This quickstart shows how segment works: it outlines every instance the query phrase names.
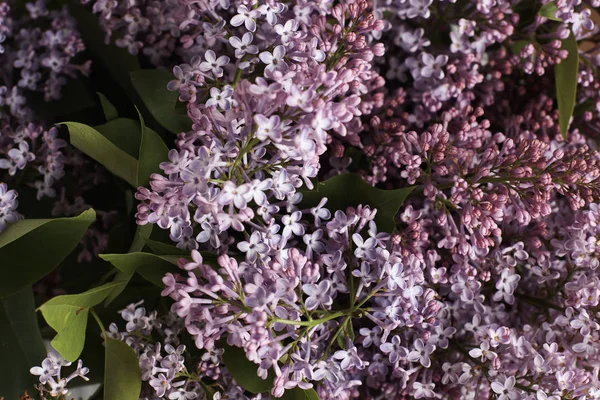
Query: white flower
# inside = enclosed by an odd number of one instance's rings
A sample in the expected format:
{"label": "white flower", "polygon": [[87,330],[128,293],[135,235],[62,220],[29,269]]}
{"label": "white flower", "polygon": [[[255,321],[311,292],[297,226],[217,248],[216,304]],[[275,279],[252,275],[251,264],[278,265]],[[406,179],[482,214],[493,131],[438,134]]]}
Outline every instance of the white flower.
{"label": "white flower", "polygon": [[240,5],[237,9],[238,14],[233,17],[230,22],[232,26],[237,27],[244,24],[247,29],[252,32],[256,31],[256,23],[255,19],[260,16],[260,11],[256,10],[250,10],[244,5]]}

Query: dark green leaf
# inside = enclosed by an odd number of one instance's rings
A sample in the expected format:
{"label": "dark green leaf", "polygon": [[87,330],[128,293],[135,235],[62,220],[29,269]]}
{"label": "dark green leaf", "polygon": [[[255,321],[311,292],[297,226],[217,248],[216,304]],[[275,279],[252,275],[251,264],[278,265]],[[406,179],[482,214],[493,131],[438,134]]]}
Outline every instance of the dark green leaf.
{"label": "dark green leaf", "polygon": [[559,125],[562,136],[567,139],[568,129],[575,105],[578,76],[579,58],[578,48],[576,39],[572,31],[569,37],[562,42],[562,49],[569,51],[568,57],[554,67],[555,77],[556,92],[559,114]]}
{"label": "dark green leaf", "polygon": [[175,246],[161,242],[149,239],[145,239],[145,244],[154,254],[161,255],[174,255],[189,256],[190,252],[187,250],[180,249]]}
{"label": "dark green leaf", "polygon": [[76,79],[69,79],[66,84],[61,90],[61,98],[50,101],[46,101],[41,93],[37,92],[30,92],[26,93],[27,101],[27,105],[34,110],[36,117],[44,120],[55,121],[57,117],[61,117],[65,118],[81,112],[84,110],[91,110],[96,107],[96,103],[89,85],[89,80],[83,77]]}
{"label": "dark green leaf", "polygon": [[319,400],[319,397],[314,389],[310,389],[304,390],[300,388],[296,387],[296,388],[290,390],[286,390],[283,395],[280,399],[283,400]]}
{"label": "dark green leaf", "polygon": [[142,133],[139,122],[133,119],[125,118],[118,118],[104,124],[93,127],[120,149],[136,159],[138,158],[141,138]]}
{"label": "dark green leaf", "polygon": [[590,98],[583,102],[576,105],[574,108],[573,116],[576,117],[582,116],[585,112],[593,112],[595,109],[595,104],[594,100]]}
{"label": "dark green leaf", "polygon": [[550,2],[548,3],[543,5],[538,12],[538,15],[550,19],[550,20],[562,22],[563,21],[555,16],[558,9],[555,3],[554,2]]}
{"label": "dark green leaf", "polygon": [[44,304],[39,309],[48,324],[58,333],[51,342],[53,347],[66,359],[72,362],[78,358],[82,351],[84,346],[86,329],[89,311],[93,307],[104,301],[114,287],[122,284],[119,282],[112,282],[79,294],[58,296],[53,298]]}
{"label": "dark green leaf", "polygon": [[252,362],[247,359],[243,349],[227,345],[220,346],[224,349],[223,357],[224,363],[228,371],[239,385],[246,390],[253,393],[260,393],[268,391],[273,387],[274,372],[270,371],[266,381],[257,376],[258,365]]}
{"label": "dark green leaf", "polygon": [[174,78],[170,72],[152,69],[135,71],[131,73],[131,81],[135,89],[150,113],[158,123],[166,129],[176,134],[189,131],[192,124],[190,119],[184,111],[176,108],[178,93],[174,92],[168,91],[167,86],[168,82]]}
{"label": "dark green leaf", "polygon": [[316,185],[315,189],[308,192],[304,192],[304,197],[301,203],[303,207],[313,207],[317,205],[323,197],[329,198],[326,207],[334,213],[337,210],[345,211],[346,207],[355,207],[359,205],[367,205],[377,209],[376,220],[379,231],[392,232],[395,227],[395,223],[394,219],[401,205],[414,189],[414,187],[410,187],[392,190],[384,190],[375,188],[368,184],[357,174],[342,174],[329,179]]}
{"label": "dark green leaf", "polygon": [[[144,225],[138,225],[131,245],[128,252],[138,252],[142,250],[146,240],[150,235],[153,228],[153,224],[148,224]],[[105,306],[109,305],[125,288],[133,276],[135,271],[127,272],[119,270],[112,282],[121,282],[122,285],[114,287],[113,289],[105,301]]]}
{"label": "dark green leaf", "polygon": [[135,252],[124,254],[103,254],[99,257],[109,262],[120,271],[126,274],[132,274],[136,272],[150,282],[159,287],[163,287],[162,278],[169,272],[173,272],[177,271],[177,261],[182,257],[178,256],[161,255],[161,256],[150,253]]}
{"label": "dark green leaf", "polygon": [[89,209],[78,216],[70,218],[21,220],[9,226],[7,230],[0,235],[0,254],[2,277],[0,281],[0,297],[8,296],[17,292],[23,288],[32,284],[49,273],[75,249],[91,223],[95,221],[97,215],[93,209]]}
{"label": "dark green leaf", "polygon": [[97,92],[97,96],[98,96],[107,122],[115,119],[118,118],[118,112],[117,110],[111,102],[107,99],[105,95],[99,92]]}
{"label": "dark green leaf", "polygon": [[0,360],[4,360],[0,364],[0,398],[17,399],[26,390],[33,393],[33,386],[38,380],[28,372],[31,367],[40,365],[46,354],[45,347],[38,326],[35,310],[34,300],[31,288],[27,287],[7,298],[0,300]]}
{"label": "dark green leaf", "polygon": [[139,361],[134,351],[124,342],[106,337],[105,342],[106,349],[104,387],[104,400],[138,400],[141,392],[141,371],[139,365]]}
{"label": "dark green leaf", "polygon": [[523,48],[530,43],[532,42],[528,40],[516,40],[511,43],[510,48],[513,54],[519,57],[520,57],[520,53]]}
{"label": "dark green leaf", "polygon": [[139,147],[139,157],[137,175],[137,186],[147,186],[150,181],[150,176],[154,173],[160,173],[161,171],[159,165],[160,163],[168,160],[168,154],[169,150],[159,135],[150,128],[146,127],[142,116],[138,110],[141,126],[142,135]]}
{"label": "dark green leaf", "polygon": [[97,130],[89,126],[75,122],[64,122],[62,124],[68,127],[72,145],[87,155],[101,164],[108,170],[115,175],[121,178],[131,185],[135,187],[137,179],[137,160],[114,144]]}
{"label": "dark green leaf", "polygon": [[[130,247],[129,252],[138,252],[142,250],[152,232],[154,225],[150,224],[144,225],[138,225],[136,231],[133,241]],[[172,253],[176,255],[178,253]],[[186,254],[187,255],[190,253]]]}

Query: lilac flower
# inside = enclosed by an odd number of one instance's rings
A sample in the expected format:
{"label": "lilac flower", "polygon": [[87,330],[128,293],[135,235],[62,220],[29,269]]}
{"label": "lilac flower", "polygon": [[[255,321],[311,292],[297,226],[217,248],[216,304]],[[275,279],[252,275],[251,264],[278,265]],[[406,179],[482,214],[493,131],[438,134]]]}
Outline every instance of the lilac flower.
{"label": "lilac flower", "polygon": [[43,360],[41,367],[31,367],[30,373],[39,377],[40,384],[37,388],[41,396],[44,396],[46,393],[53,397],[57,397],[65,395],[69,392],[67,386],[69,382],[78,377],[87,381],[89,379],[85,376],[89,372],[88,368],[83,367],[82,361],[78,359],[77,368],[66,378],[61,378],[61,371],[63,367],[72,365],[56,353],[48,353],[48,357]]}
{"label": "lilac flower", "polygon": [[0,183],[0,232],[4,231],[8,226],[8,224],[16,222],[20,217],[16,210],[18,206],[17,196],[19,196],[15,190],[8,190],[8,186],[4,183]]}
{"label": "lilac flower", "polygon": [[244,209],[249,199],[248,196],[250,188],[247,184],[243,184],[238,186],[234,183],[230,181],[226,181],[223,185],[222,191],[220,193],[217,200],[219,204],[225,205],[229,204],[233,204],[239,209]]}
{"label": "lilac flower", "polygon": [[282,237],[287,239],[291,237],[292,233],[297,236],[301,236],[304,235],[304,227],[300,222],[302,218],[302,214],[299,210],[289,215],[284,215],[282,218],[282,223],[284,227],[282,233]]}
{"label": "lilac flower", "polygon": [[240,5],[237,9],[238,14],[233,17],[230,22],[232,26],[236,27],[244,24],[247,30],[251,32],[256,31],[256,20],[260,15],[260,10],[250,10],[244,5]]}
{"label": "lilac flower", "polygon": [[331,281],[325,280],[316,285],[312,284],[305,284],[302,288],[303,292],[309,296],[305,301],[306,308],[309,310],[315,310],[318,306],[326,309],[330,307],[333,301],[332,297],[328,294],[331,286]]}
{"label": "lilac flower", "polygon": [[222,91],[215,87],[210,89],[210,98],[206,102],[207,107],[219,106],[223,110],[230,110],[232,102],[233,89],[229,86],[225,86]]}
{"label": "lilac flower", "polygon": [[32,367],[30,370],[30,374],[39,376],[39,380],[41,384],[46,384],[51,377],[57,376],[59,371],[60,367],[53,362],[52,362],[50,358],[47,358],[43,360],[41,367]]}
{"label": "lilac flower", "polygon": [[491,383],[491,387],[494,392],[499,395],[498,398],[500,400],[511,400],[520,398],[520,395],[514,390],[515,382],[515,377],[511,376],[504,379],[503,383],[496,381]]}
{"label": "lilac flower", "polygon": [[401,341],[400,337],[396,335],[396,336],[392,337],[391,341],[383,343],[380,346],[381,351],[389,356],[389,363],[396,364],[403,358],[407,357],[409,353],[405,347],[401,346]]}
{"label": "lilac flower", "polygon": [[417,339],[414,343],[415,350],[410,351],[407,356],[407,360],[414,362],[418,361],[424,368],[429,368],[431,364],[430,355],[434,352],[436,348],[434,345],[428,344],[426,345],[421,339]]}
{"label": "lilac flower", "polygon": [[277,70],[281,71],[285,71],[288,67],[287,63],[283,60],[286,54],[286,50],[283,45],[279,45],[274,48],[272,53],[266,51],[259,54],[260,59],[266,66],[266,70],[272,72]]}
{"label": "lilac flower", "polygon": [[248,241],[242,241],[237,244],[238,249],[246,254],[248,261],[252,263],[256,261],[260,254],[263,254],[267,252],[269,248],[267,244],[263,243],[261,240],[260,234],[257,232],[253,232]]}
{"label": "lilac flower", "polygon": [[230,37],[229,40],[230,44],[235,48],[235,57],[239,59],[243,58],[247,54],[258,54],[258,47],[252,44],[253,36],[251,32],[246,32],[241,39],[235,36]]}
{"label": "lilac flower", "polygon": [[261,114],[254,115],[254,119],[258,126],[256,133],[256,137],[260,140],[264,140],[269,139],[276,143],[282,141],[282,131],[280,127],[280,120],[279,116],[275,115],[268,118]]}
{"label": "lilac flower", "polygon": [[448,56],[444,55],[440,55],[434,58],[431,54],[426,53],[422,53],[422,57],[421,59],[423,66],[420,72],[420,76],[427,78],[432,77],[439,79],[441,79],[444,77],[444,73],[441,68],[448,62]]}
{"label": "lilac flower", "polygon": [[496,358],[497,354],[494,352],[489,350],[490,348],[489,342],[485,341],[483,341],[480,346],[479,348],[474,348],[469,351],[469,355],[474,358],[481,358],[481,361],[492,360]]}
{"label": "lilac flower", "polygon": [[356,347],[353,346],[347,350],[340,350],[333,354],[333,358],[340,361],[340,365],[341,369],[345,370],[349,370],[351,368],[363,369],[367,364],[358,356]]}
{"label": "lilac flower", "polygon": [[210,71],[214,76],[214,77],[219,78],[223,76],[223,67],[228,65],[231,59],[227,56],[223,55],[217,58],[215,52],[211,50],[207,50],[204,55],[204,58],[206,61],[200,63],[199,68],[201,71],[206,72]]}
{"label": "lilac flower", "polygon": [[149,383],[155,390],[156,391],[156,395],[160,397],[164,396],[167,391],[171,388],[171,384],[170,383],[167,379],[165,375],[161,373],[157,377],[150,380]]}

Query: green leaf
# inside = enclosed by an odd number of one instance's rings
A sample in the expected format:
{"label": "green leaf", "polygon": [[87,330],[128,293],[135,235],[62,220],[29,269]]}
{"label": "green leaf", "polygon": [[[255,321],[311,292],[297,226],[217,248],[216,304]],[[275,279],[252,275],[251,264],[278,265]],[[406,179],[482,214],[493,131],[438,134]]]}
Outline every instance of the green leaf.
{"label": "green leaf", "polygon": [[120,271],[126,274],[130,274],[137,273],[150,282],[159,287],[165,287],[161,279],[169,272],[173,272],[177,271],[177,262],[181,256],[157,255],[151,253],[135,252],[124,254],[101,254],[100,258],[111,263],[116,268]]}
{"label": "green leaf", "polygon": [[120,149],[127,153],[132,157],[137,159],[139,155],[139,148],[142,134],[139,122],[133,119],[127,118],[118,118],[104,124],[93,127]]}
{"label": "green leaf", "polygon": [[72,145],[87,155],[101,164],[108,170],[115,175],[123,179],[135,188],[137,179],[137,160],[114,144],[97,130],[89,126],[75,122],[64,122],[60,124],[68,127]]}
{"label": "green leaf", "polygon": [[[129,252],[138,252],[142,250],[151,234],[154,226],[153,224],[147,224],[145,225],[138,225],[136,231],[133,241],[130,247]],[[189,255],[189,252],[185,254],[185,255]],[[177,253],[172,253],[175,254]]]}
{"label": "green leaf", "polygon": [[519,57],[520,57],[520,53],[523,48],[527,45],[531,43],[531,41],[527,40],[516,40],[511,43],[510,48],[513,54]]}
{"label": "green leaf", "polygon": [[189,256],[190,252],[188,250],[184,250],[172,245],[157,241],[149,239],[145,239],[145,244],[154,254],[161,255],[174,255]]}
{"label": "green leaf", "polygon": [[99,92],[97,92],[97,96],[99,97],[100,103],[107,122],[115,119],[118,118],[118,112],[114,105],[107,99],[105,95]]}
{"label": "green leaf", "polygon": [[[149,237],[152,232],[153,226],[152,224],[148,224],[144,225],[138,225],[131,245],[128,252],[138,252],[142,250],[145,243],[144,241]],[[107,306],[116,298],[121,294],[132,278],[135,272],[128,272],[118,271],[113,281],[123,283],[119,286],[116,286],[106,298],[104,305]]]}
{"label": "green leaf", "polygon": [[569,124],[573,113],[576,99],[577,83],[578,79],[579,53],[576,39],[572,31],[569,37],[562,42],[561,48],[568,51],[568,57],[554,66],[556,91],[559,114],[559,124],[561,133],[563,138],[567,138]]}
{"label": "green leaf", "polygon": [[555,16],[558,9],[555,3],[554,2],[550,2],[548,3],[543,5],[538,12],[538,15],[550,19],[550,20],[562,22],[563,21]]}
{"label": "green leaf", "polygon": [[97,105],[90,87],[89,79],[80,76],[78,79],[69,79],[66,84],[61,90],[61,98],[50,101],[46,101],[41,92],[26,92],[25,95],[27,99],[27,105],[34,110],[37,119],[54,121],[57,117],[63,119],[86,110],[93,110]]}
{"label": "green leaf", "polygon": [[33,386],[38,380],[28,372],[31,367],[39,365],[46,355],[46,350],[38,326],[35,310],[33,293],[30,287],[27,287],[7,298],[0,300],[0,360],[4,360],[0,365],[0,398],[17,399],[26,390],[33,393]]}
{"label": "green leaf", "polygon": [[583,102],[575,105],[573,113],[574,118],[575,117],[581,116],[586,112],[593,112],[595,109],[595,103],[593,99],[589,98]]}
{"label": "green leaf", "polygon": [[268,391],[273,387],[273,383],[274,375],[273,371],[269,370],[269,374],[266,380],[264,380],[257,376],[258,365],[248,360],[243,349],[237,347],[226,345],[222,341],[220,347],[224,349],[223,358],[224,363],[228,371],[239,385],[246,390],[253,393],[260,393]]}
{"label": "green leaf", "polygon": [[52,327],[57,333],[51,343],[54,348],[66,359],[73,362],[77,359],[83,350],[89,310],[93,307],[101,303],[110,293],[113,288],[123,283],[117,282],[112,282],[79,294],[58,296],[51,299],[39,308],[48,325]]}
{"label": "green leaf", "polygon": [[137,92],[150,113],[158,123],[166,129],[176,134],[189,131],[192,124],[190,119],[184,111],[175,107],[178,101],[178,93],[169,91],[167,87],[168,82],[174,78],[171,73],[163,70],[151,69],[131,72],[131,83]]}
{"label": "green leaf", "polygon": [[304,390],[297,387],[290,390],[286,390],[283,395],[280,399],[283,400],[319,400],[318,395],[314,389],[310,389]]}
{"label": "green leaf", "polygon": [[303,207],[313,207],[317,205],[323,197],[327,197],[328,201],[326,207],[333,212],[340,210],[344,211],[349,206],[355,207],[359,205],[367,205],[377,209],[377,212],[375,220],[380,231],[392,232],[395,227],[395,223],[394,219],[401,205],[414,189],[414,186],[410,187],[392,190],[384,190],[375,188],[368,184],[358,174],[342,174],[329,179],[316,185],[315,189],[308,192],[304,192],[304,197],[301,203]]}
{"label": "green leaf", "polygon": [[109,338],[105,338],[105,366],[104,389],[104,400],[138,400],[141,392],[142,381],[141,378],[141,371],[139,365],[139,361],[134,351],[125,343],[121,341]]}
{"label": "green leaf", "polygon": [[78,216],[70,218],[46,219],[29,219],[21,220],[9,226],[7,230],[0,235],[0,254],[2,278],[0,282],[0,298],[8,296],[17,292],[23,288],[29,286],[49,273],[57,266],[75,249],[91,223],[95,221],[97,215],[93,209],[89,209]]}
{"label": "green leaf", "polygon": [[168,161],[168,154],[169,150],[159,135],[151,129],[145,126],[144,119],[138,110],[141,126],[141,131],[142,133],[139,148],[139,157],[137,175],[137,186],[147,186],[150,181],[150,176],[154,173],[160,173],[161,171],[159,164],[164,161]]}

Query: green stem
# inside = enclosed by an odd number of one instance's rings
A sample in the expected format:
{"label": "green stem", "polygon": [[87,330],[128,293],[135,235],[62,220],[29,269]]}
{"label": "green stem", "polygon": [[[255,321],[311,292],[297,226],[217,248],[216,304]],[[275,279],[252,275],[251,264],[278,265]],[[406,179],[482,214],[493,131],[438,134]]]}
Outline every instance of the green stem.
{"label": "green stem", "polygon": [[108,336],[105,328],[100,318],[93,308],[90,308],[90,313],[94,318],[99,326],[106,341],[108,338]]}

